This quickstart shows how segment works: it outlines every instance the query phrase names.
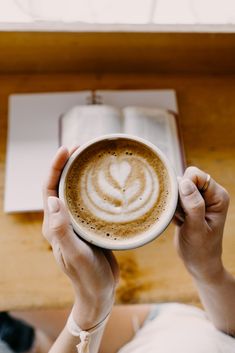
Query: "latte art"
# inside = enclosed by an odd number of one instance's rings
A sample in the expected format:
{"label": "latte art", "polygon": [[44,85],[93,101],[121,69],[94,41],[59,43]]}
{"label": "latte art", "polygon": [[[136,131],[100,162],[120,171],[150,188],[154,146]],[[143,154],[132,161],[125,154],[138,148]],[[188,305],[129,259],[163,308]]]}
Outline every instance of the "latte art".
{"label": "latte art", "polygon": [[158,178],[154,170],[143,158],[135,156],[128,156],[122,157],[110,156],[109,158],[104,157],[85,171],[81,179],[81,197],[87,209],[97,217],[107,222],[122,223],[131,222],[149,212],[156,202],[159,194],[159,187]]}
{"label": "latte art", "polygon": [[124,139],[101,141],[92,145],[83,151],[73,163],[68,172],[66,179],[66,196],[67,204],[74,221],[81,229],[90,234],[107,238],[111,241],[116,241],[138,236],[145,233],[159,221],[164,214],[169,198],[170,188],[168,175],[165,167],[160,158],[149,148],[135,141],[123,138]]}

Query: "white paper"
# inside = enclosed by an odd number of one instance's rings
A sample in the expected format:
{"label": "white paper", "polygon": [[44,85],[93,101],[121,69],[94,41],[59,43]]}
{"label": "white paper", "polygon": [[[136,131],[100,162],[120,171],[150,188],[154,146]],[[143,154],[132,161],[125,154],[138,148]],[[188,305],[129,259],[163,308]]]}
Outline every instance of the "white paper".
{"label": "white paper", "polygon": [[77,93],[36,94],[18,95],[11,95],[9,101],[9,118],[6,165],[5,192],[4,208],[5,212],[12,212],[35,211],[42,210],[42,201],[41,192],[43,181],[48,170],[51,161],[58,147],[59,122],[59,117],[75,104],[86,104],[86,99],[90,92]]}

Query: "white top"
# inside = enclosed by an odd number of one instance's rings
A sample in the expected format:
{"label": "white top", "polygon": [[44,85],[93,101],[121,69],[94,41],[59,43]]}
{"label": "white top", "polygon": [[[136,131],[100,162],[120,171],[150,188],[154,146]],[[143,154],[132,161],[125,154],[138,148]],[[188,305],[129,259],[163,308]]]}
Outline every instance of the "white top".
{"label": "white top", "polygon": [[118,353],[141,353],[145,352],[152,353],[226,353],[235,353],[235,339],[217,330],[209,320],[208,320],[205,312],[197,308],[187,305],[171,303],[173,304],[164,305],[157,317],[147,323],[138,331],[133,340],[121,348]]}

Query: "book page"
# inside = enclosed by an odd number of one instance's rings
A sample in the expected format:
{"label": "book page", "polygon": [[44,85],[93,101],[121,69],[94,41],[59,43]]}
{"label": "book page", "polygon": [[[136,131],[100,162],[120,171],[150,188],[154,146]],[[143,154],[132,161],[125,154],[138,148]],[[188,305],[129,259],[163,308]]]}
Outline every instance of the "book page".
{"label": "book page", "polygon": [[124,132],[130,134],[138,136],[147,140],[156,145],[167,157],[169,159],[177,174],[178,175],[182,175],[183,171],[182,163],[182,159],[180,147],[180,143],[178,137],[177,128],[174,115],[163,109],[151,108],[127,107],[123,109],[124,119]]}
{"label": "book page", "polygon": [[61,144],[66,146],[66,147],[70,148],[76,145],[81,145],[89,140],[105,134],[120,133],[122,132],[122,116],[121,112],[117,109],[113,107],[102,105],[88,105],[86,106],[76,106],[63,115],[61,121]]}

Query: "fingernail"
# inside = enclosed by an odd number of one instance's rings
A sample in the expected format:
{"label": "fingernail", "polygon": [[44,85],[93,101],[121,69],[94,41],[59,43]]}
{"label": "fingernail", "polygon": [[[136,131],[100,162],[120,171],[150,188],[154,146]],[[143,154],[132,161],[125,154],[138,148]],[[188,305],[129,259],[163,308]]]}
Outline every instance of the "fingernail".
{"label": "fingernail", "polygon": [[50,213],[54,213],[58,212],[60,207],[59,208],[59,203],[57,198],[52,196],[50,196],[47,201],[48,203],[48,208]]}
{"label": "fingernail", "polygon": [[180,189],[181,193],[185,196],[187,196],[191,194],[196,190],[196,186],[189,180],[185,179],[180,182]]}

